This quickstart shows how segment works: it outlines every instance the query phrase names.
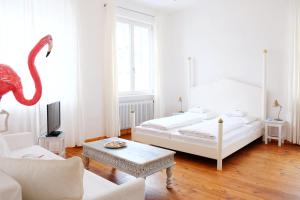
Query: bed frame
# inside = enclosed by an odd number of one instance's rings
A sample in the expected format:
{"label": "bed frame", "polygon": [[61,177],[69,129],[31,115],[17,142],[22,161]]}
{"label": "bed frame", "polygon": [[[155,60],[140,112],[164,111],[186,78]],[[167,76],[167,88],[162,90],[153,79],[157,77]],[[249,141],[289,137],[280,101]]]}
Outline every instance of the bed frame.
{"label": "bed frame", "polygon": [[[263,50],[262,86],[261,87],[239,81],[228,79],[223,79],[210,84],[199,86],[195,86],[192,74],[193,74],[193,68],[190,57],[189,59],[190,63],[189,67],[190,79],[190,88],[189,101],[190,107],[192,106],[199,105],[221,113],[227,112],[223,109],[237,108],[247,112],[249,115],[254,116],[262,120],[266,119],[266,80],[267,58],[267,50]],[[255,131],[247,136],[227,145],[225,148],[223,145],[223,121],[221,118],[218,122],[218,138],[217,145],[213,147],[200,144],[195,144],[173,139],[164,138],[151,135],[139,134],[135,128],[135,115],[134,111],[131,111],[131,120],[132,140],[171,149],[197,155],[217,160],[217,170],[222,170],[222,160],[233,153],[242,148],[263,135],[263,130],[261,129]]]}

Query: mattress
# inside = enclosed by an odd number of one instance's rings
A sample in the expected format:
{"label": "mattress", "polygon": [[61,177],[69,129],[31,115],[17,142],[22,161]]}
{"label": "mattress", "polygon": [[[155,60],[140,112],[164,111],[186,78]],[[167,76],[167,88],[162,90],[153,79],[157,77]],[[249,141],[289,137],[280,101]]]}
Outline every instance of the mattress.
{"label": "mattress", "polygon": [[137,126],[135,130],[135,133],[138,134],[146,135],[150,135],[163,138],[167,139],[171,139],[171,135],[177,132],[177,129],[165,130],[163,130],[151,128],[139,126]]}
{"label": "mattress", "polygon": [[[217,142],[217,139],[209,139],[190,136],[187,136],[182,134],[178,132],[178,129],[175,129],[166,131],[150,128],[140,127],[136,127],[135,135],[136,134],[147,135],[154,136],[159,138],[170,139],[184,142],[189,143],[198,144],[206,146],[216,146]],[[258,130],[262,128],[264,126],[263,125],[261,121],[255,121],[249,124],[246,124],[239,128],[229,132],[223,137],[223,147],[227,147],[226,146],[231,144],[238,140],[239,140],[252,134],[256,134]]]}
{"label": "mattress", "polygon": [[[225,135],[223,137],[223,146],[226,146],[236,141],[248,136],[252,134],[255,134],[257,130],[262,128],[264,126],[263,125],[260,121],[256,121],[250,124],[247,124],[239,128],[229,132]],[[180,140],[189,143],[193,143],[207,145],[209,146],[218,144],[217,143],[217,139],[208,139],[195,137],[183,135],[178,132],[173,132],[171,138],[176,140]]]}

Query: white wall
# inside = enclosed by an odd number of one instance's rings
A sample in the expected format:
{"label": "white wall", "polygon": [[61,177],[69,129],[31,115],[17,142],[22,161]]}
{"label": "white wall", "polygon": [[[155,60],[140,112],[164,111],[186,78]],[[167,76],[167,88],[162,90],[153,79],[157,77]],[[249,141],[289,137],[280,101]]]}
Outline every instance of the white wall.
{"label": "white wall", "polygon": [[[276,98],[287,108],[289,49],[289,7],[288,0],[209,0],[199,0],[196,6],[181,12],[174,13],[163,17],[162,21],[161,56],[163,60],[162,80],[163,105],[166,114],[179,110],[178,96],[183,96],[186,105],[187,95],[187,56],[193,56],[197,70],[195,75],[198,84],[212,81],[225,76],[234,78],[259,85],[261,84],[262,51],[265,47],[270,51],[270,68],[268,74],[269,102]],[[80,62],[82,70],[80,74],[82,85],[81,91],[82,109],[85,119],[82,123],[86,138],[91,138],[101,136],[105,133],[103,105],[103,78],[104,26],[104,0],[91,0],[87,2],[78,0],[78,18],[80,42]],[[125,1],[117,1],[121,6],[141,9],[141,6],[133,5]],[[154,13],[145,8],[144,12]]]}
{"label": "white wall", "polygon": [[82,126],[87,138],[92,138],[105,135],[104,114],[103,87],[104,89],[103,80],[103,69],[104,39],[104,1],[100,0],[89,0],[88,3],[85,1],[77,1],[78,16],[77,21],[79,28],[78,30],[79,34],[79,56],[81,68],[80,75],[82,85],[80,99],[81,97],[81,102],[84,119]]}
{"label": "white wall", "polygon": [[195,6],[186,10],[165,16],[162,20],[163,26],[162,47],[163,69],[163,78],[162,85],[165,113],[168,114],[179,110],[178,96],[183,96],[185,107],[187,107],[188,79],[188,64],[187,59],[189,56],[193,57],[195,64],[195,77],[197,84],[201,84],[213,81],[223,77],[228,77],[240,80],[257,85],[261,85],[262,73],[262,53],[265,48],[269,50],[269,60],[268,79],[267,83],[269,92],[268,101],[269,115],[273,115],[271,107],[271,103],[274,99],[278,99],[284,106],[283,116],[285,116],[287,111],[288,97],[288,77],[290,40],[289,36],[290,32],[289,22],[290,18],[290,1],[286,0],[229,0],[225,1],[221,0],[199,0]]}

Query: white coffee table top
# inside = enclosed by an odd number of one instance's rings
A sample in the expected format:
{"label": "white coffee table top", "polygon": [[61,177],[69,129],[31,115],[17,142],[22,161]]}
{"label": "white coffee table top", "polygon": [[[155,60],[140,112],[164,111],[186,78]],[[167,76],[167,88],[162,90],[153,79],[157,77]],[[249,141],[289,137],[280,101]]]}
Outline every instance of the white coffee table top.
{"label": "white coffee table top", "polygon": [[[85,142],[84,147],[91,148],[101,152],[106,153],[112,156],[120,158],[140,165],[144,165],[151,162],[162,159],[162,158],[167,157],[168,157],[175,154],[175,152],[157,147],[152,146],[118,138],[110,138],[108,139],[102,140],[94,142],[86,143]],[[119,149],[113,149],[105,148],[104,145],[109,142],[114,141],[114,140],[118,140],[126,142],[127,146]]]}

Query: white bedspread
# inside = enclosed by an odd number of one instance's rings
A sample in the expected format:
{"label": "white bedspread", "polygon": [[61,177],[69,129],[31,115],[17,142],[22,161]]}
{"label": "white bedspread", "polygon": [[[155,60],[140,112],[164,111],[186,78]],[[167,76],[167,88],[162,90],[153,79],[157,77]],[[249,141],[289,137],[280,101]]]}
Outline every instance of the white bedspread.
{"label": "white bedspread", "polygon": [[201,114],[195,113],[190,113],[189,112],[182,114],[173,116],[156,119],[150,120],[145,122],[140,125],[144,127],[159,129],[162,130],[168,130],[185,126],[189,126],[189,125],[201,122],[203,117]]}
{"label": "white bedspread", "polygon": [[[205,121],[198,123],[197,124],[185,127],[179,129],[179,133],[184,135],[208,139],[216,139],[218,134],[218,120],[216,119],[212,119],[214,120]],[[223,128],[223,135],[225,135],[231,131],[232,131],[241,127],[245,124],[243,120],[240,118],[231,118],[229,117],[224,119]]]}

